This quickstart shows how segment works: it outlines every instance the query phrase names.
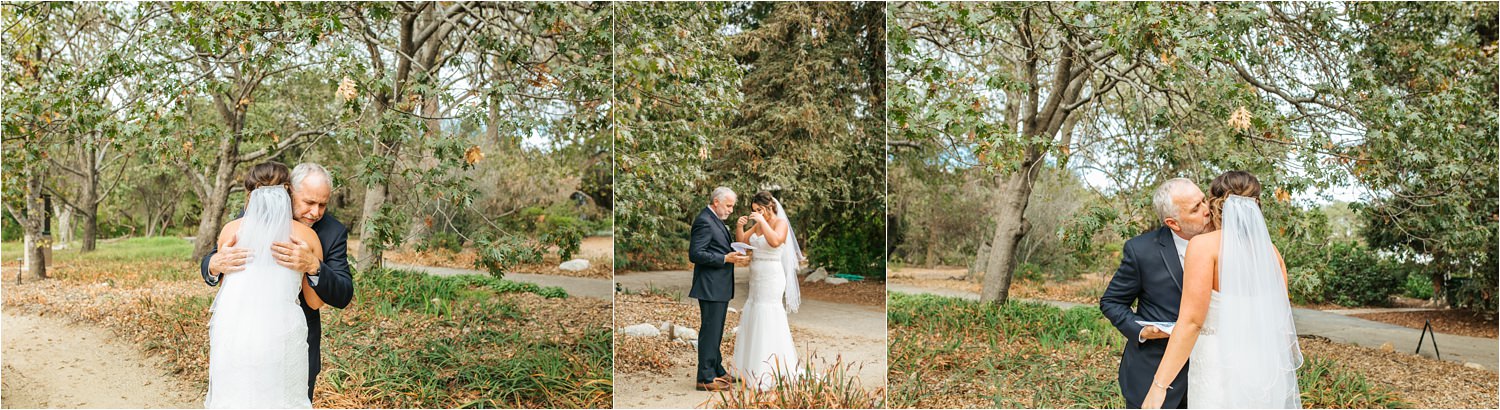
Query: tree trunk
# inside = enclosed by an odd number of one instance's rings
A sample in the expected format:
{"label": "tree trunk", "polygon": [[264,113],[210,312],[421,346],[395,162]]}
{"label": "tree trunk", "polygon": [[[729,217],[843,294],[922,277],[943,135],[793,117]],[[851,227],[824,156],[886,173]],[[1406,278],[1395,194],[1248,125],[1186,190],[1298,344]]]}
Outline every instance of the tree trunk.
{"label": "tree trunk", "polygon": [[[383,252],[385,239],[376,234],[378,220],[383,213],[386,206],[390,177],[385,177],[367,186],[364,197],[360,227],[360,253],[355,265],[358,271],[365,271],[369,269],[382,266]],[[378,141],[375,145],[373,154],[394,161],[399,141]],[[394,166],[394,162],[387,162],[377,171],[383,175],[390,175]]]}
{"label": "tree trunk", "polygon": [[54,242],[62,244],[66,247],[70,244],[73,239],[72,235],[73,229],[72,223],[75,210],[61,201],[54,202],[54,211],[57,216],[57,227],[53,231]]}
{"label": "tree trunk", "polygon": [[24,235],[23,246],[23,271],[17,273],[17,284],[26,278],[35,279],[47,279],[46,249],[51,245],[43,235],[43,227],[47,212],[41,198],[41,193],[44,189],[42,179],[38,170],[32,170],[32,174],[26,179],[25,205],[23,215],[13,215],[22,226]]}
{"label": "tree trunk", "polygon": [[1017,251],[1020,240],[1030,228],[1030,223],[1023,218],[1038,169],[1038,159],[1024,162],[1022,169],[1008,176],[996,177],[1003,178],[998,195],[999,200],[994,212],[996,226],[992,237],[991,248],[985,263],[983,286],[980,296],[981,301],[1003,304],[1008,301],[1008,292],[1012,281]]}
{"label": "tree trunk", "polygon": [[230,136],[221,141],[217,166],[215,170],[213,185],[207,198],[202,198],[203,206],[195,239],[195,245],[192,260],[199,260],[214,249],[219,232],[224,223],[224,217],[227,199],[233,183],[238,155],[238,136]]}

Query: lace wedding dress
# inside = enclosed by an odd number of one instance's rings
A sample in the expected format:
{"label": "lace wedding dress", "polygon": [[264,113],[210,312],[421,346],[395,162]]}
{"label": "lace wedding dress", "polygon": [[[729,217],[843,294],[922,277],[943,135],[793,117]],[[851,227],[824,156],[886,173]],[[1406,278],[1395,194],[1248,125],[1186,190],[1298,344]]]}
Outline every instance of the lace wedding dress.
{"label": "lace wedding dress", "polygon": [[209,408],[311,408],[307,391],[308,357],[307,324],[299,303],[303,275],[276,264],[270,249],[272,241],[288,241],[292,222],[290,198],[283,186],[260,187],[252,192],[238,232],[238,246],[252,250],[251,260],[243,271],[225,275],[213,303],[209,326],[210,346],[208,391],[205,406]]}
{"label": "lace wedding dress", "polygon": [[800,368],[788,321],[788,312],[781,300],[788,290],[788,281],[795,281],[795,275],[788,275],[783,258],[796,258],[795,252],[782,252],[790,243],[795,250],[795,244],[789,241],[776,248],[770,247],[763,235],[755,234],[750,237],[750,245],[755,247],[750,265],[749,295],[742,311],[733,356],[733,365],[745,385],[758,390],[767,390],[775,387],[777,377],[789,383],[800,377]]}

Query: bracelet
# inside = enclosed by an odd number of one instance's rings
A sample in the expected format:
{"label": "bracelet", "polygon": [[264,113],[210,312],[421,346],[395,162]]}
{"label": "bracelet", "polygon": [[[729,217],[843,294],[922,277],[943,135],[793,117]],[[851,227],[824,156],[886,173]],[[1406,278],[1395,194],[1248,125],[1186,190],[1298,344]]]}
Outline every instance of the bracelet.
{"label": "bracelet", "polygon": [[1167,390],[1172,389],[1172,386],[1168,385],[1162,385],[1157,382],[1153,380],[1152,384],[1154,388],[1155,387],[1160,388]]}

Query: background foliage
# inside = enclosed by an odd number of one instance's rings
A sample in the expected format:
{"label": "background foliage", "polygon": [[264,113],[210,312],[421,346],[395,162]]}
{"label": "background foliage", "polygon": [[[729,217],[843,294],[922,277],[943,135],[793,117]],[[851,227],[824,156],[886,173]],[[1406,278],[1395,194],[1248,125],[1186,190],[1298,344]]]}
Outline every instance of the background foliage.
{"label": "background foliage", "polygon": [[712,3],[671,5],[621,5],[618,10],[618,129],[617,142],[620,236],[617,242],[618,266],[628,269],[647,269],[683,265],[691,219],[707,202],[708,193],[716,186],[729,186],[739,193],[741,215],[755,191],[770,190],[785,203],[811,265],[839,272],[878,277],[884,276],[884,178],[880,128],[884,115],[884,12],[879,3]]}

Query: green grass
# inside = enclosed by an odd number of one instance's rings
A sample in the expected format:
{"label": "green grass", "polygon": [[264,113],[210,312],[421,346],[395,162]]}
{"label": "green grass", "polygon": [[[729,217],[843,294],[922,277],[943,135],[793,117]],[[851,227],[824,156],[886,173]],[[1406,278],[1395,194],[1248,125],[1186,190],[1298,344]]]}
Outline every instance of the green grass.
{"label": "green grass", "polygon": [[[361,274],[359,312],[338,311],[326,317],[325,339],[336,348],[329,361],[341,371],[329,372],[327,382],[336,388],[364,392],[379,407],[487,407],[608,407],[612,394],[612,335],[609,326],[585,326],[572,335],[544,335],[533,332],[546,324],[533,321],[533,312],[496,295],[524,291],[510,282],[477,275],[438,277],[407,271],[392,270]],[[547,297],[544,289],[532,289],[531,293]],[[392,325],[373,327],[367,324],[376,321]]]}
{"label": "green grass", "polygon": [[[1100,408],[1124,408],[1117,381],[1118,360],[1125,341],[1096,308],[1087,306],[1064,310],[1049,305],[1015,302],[1000,306],[955,298],[890,292],[888,302],[891,407]],[[1310,357],[1299,373],[1304,405],[1311,407],[1397,408],[1406,406],[1392,393],[1326,358]]]}
{"label": "green grass", "polygon": [[[107,242],[99,241],[96,245],[96,250],[91,252],[81,252],[81,241],[73,241],[68,248],[54,251],[53,256],[53,263],[103,261],[134,261],[164,259],[189,259],[192,253],[193,243],[185,239],[177,237],[136,237]],[[19,258],[23,243],[18,241],[0,243],[0,253],[11,259]]]}

